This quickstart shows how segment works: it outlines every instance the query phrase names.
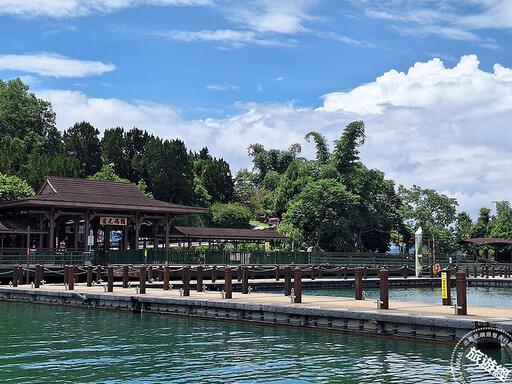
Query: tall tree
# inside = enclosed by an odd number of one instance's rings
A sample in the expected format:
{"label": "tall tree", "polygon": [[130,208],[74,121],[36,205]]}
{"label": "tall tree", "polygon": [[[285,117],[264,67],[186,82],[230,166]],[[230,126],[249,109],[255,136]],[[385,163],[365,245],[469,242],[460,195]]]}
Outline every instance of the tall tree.
{"label": "tall tree", "polygon": [[348,174],[350,174],[353,166],[359,159],[359,147],[363,145],[365,141],[365,124],[361,121],[355,121],[346,126],[341,136],[341,139],[335,141],[335,148],[333,152],[334,164],[336,167],[342,178],[346,179]]}
{"label": "tall tree", "polygon": [[64,132],[63,137],[66,151],[68,155],[77,158],[81,165],[86,176],[92,175],[100,170],[102,165],[101,153],[100,149],[99,130],[94,127],[89,123],[84,121],[85,122],[78,123]]}
{"label": "tall tree", "polygon": [[0,202],[15,200],[25,198],[34,195],[34,190],[30,187],[26,181],[19,178],[15,176],[8,176],[0,173]]}
{"label": "tall tree", "polygon": [[316,160],[321,164],[328,164],[330,160],[330,154],[328,146],[325,137],[318,133],[313,131],[308,133],[305,137],[308,143],[312,137],[316,144]]}

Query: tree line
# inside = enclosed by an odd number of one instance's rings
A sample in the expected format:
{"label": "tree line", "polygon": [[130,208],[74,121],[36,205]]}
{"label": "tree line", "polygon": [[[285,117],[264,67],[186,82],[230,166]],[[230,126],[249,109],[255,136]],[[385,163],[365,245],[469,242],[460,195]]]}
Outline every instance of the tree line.
{"label": "tree line", "polygon": [[512,211],[507,201],[494,202],[494,211],[483,207],[475,223],[466,212],[457,213],[457,199],[414,185],[409,189],[386,178],[381,170],[368,168],[359,158],[359,151],[366,139],[363,121],[352,122],[340,131],[340,139],[334,141],[332,151],[322,134],[314,131],[305,135],[304,142],[316,145],[316,159],[309,160],[301,156],[302,144],[296,143],[285,149],[267,149],[257,142],[249,146],[248,154],[253,164],[252,169],[242,169],[233,176],[229,164],[221,158],[213,157],[206,146],[197,152],[189,151],[182,139],[165,140],[135,127],[129,130],[119,127],[106,129],[101,138],[99,130],[86,121],[78,122],[61,133],[55,126],[55,114],[49,102],[37,98],[19,78],[6,82],[0,80],[0,201],[30,196],[48,175],[134,182],[147,195],[163,201],[211,208],[211,214],[196,224],[230,227],[247,227],[250,219],[265,222],[271,217],[282,218],[278,230],[291,237],[296,250],[313,246],[326,251],[387,252],[392,243],[406,253],[413,247],[415,230],[421,225],[428,250],[440,253],[452,253],[462,250],[457,241],[473,237],[498,237],[512,239]]}

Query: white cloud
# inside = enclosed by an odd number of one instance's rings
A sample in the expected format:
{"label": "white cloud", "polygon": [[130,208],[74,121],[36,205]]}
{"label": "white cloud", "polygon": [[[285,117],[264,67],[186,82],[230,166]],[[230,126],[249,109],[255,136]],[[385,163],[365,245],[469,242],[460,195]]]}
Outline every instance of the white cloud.
{"label": "white cloud", "polygon": [[29,55],[0,55],[0,70],[8,70],[19,71],[38,74],[42,76],[57,77],[75,77],[77,78],[98,75],[117,69],[114,64],[107,64],[97,61],[89,61],[77,60],[56,54],[50,53],[40,53]]}
{"label": "white cloud", "polygon": [[234,90],[238,90],[239,88],[239,86],[235,85],[226,85],[216,84],[214,85],[207,85],[206,88],[212,91],[221,91]]}
{"label": "white cloud", "polygon": [[97,13],[110,13],[118,11],[124,8],[133,7],[144,5],[167,6],[181,6],[208,5],[212,4],[211,0],[0,0],[0,15],[10,15],[10,16],[31,18],[38,17],[65,18],[71,18],[90,15]]}
{"label": "white cloud", "polygon": [[249,1],[237,1],[234,6],[228,7],[228,15],[231,20],[246,26],[253,30],[264,33],[272,32],[271,33],[291,34],[308,31],[303,25],[304,21],[315,20],[308,12],[318,2],[315,0],[282,0],[278,1],[272,0],[251,0]]}
{"label": "white cloud", "polygon": [[405,74],[392,69],[370,83],[362,85],[348,92],[338,92],[325,95],[323,106],[316,109],[300,108],[292,104],[237,104],[238,112],[227,118],[186,121],[176,107],[139,101],[128,102],[116,99],[93,99],[80,92],[58,91],[37,92],[38,97],[51,101],[57,114],[57,122],[60,129],[65,129],[78,121],[87,120],[101,130],[121,125],[128,129],[135,126],[165,138],[182,138],[190,149],[197,150],[206,145],[214,156],[226,158],[235,173],[239,168],[252,166],[246,150],[249,145],[258,142],[269,148],[285,149],[294,142],[302,143],[305,157],[314,158],[314,144],[304,142],[304,135],[313,129],[325,135],[332,147],[332,141],[339,138],[345,125],[355,120],[364,120],[366,127],[367,140],[361,151],[361,158],[369,167],[383,170],[387,177],[407,186],[417,184],[425,188],[432,188],[459,199],[460,209],[469,211],[474,217],[481,206],[489,207],[494,200],[511,200],[512,180],[509,171],[512,167],[511,146],[512,132],[509,128],[512,117],[512,69],[496,64],[492,73],[479,69],[477,56],[464,56],[454,68],[448,68],[438,59],[414,64]]}

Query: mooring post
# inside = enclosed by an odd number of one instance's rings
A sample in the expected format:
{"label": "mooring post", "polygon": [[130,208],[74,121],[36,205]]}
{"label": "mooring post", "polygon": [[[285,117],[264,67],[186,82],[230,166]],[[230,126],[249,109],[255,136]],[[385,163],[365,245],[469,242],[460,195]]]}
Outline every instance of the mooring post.
{"label": "mooring post", "polygon": [[248,266],[246,265],[245,264],[242,268],[242,294],[248,294],[249,292],[248,288],[249,288],[248,278],[249,276]]}
{"label": "mooring post", "polygon": [[101,280],[102,276],[102,270],[101,265],[97,265],[96,270],[96,281],[98,284]]}
{"label": "mooring post", "polygon": [[503,277],[503,268],[501,265],[499,268],[499,276],[502,277]]}
{"label": "mooring post", "polygon": [[108,266],[107,271],[107,291],[109,292],[113,292],[113,281],[114,275],[113,270],[113,266]]}
{"label": "mooring post", "polygon": [[280,269],[279,265],[276,265],[275,270],[275,277],[276,281],[279,281],[280,277]]}
{"label": "mooring post", "polygon": [[488,278],[489,278],[489,267],[487,264],[485,267],[485,277]]}
{"label": "mooring post", "polygon": [[466,278],[469,277],[469,267],[466,266],[465,269]]}
{"label": "mooring post", "polygon": [[342,274],[341,269],[341,267],[338,267],[337,270],[337,275],[338,279],[341,279]]}
{"label": "mooring post", "polygon": [[294,271],[294,303],[301,303],[302,301],[302,270],[299,268],[295,268]]}
{"label": "mooring post", "polygon": [[38,264],[36,264],[35,267],[34,282],[34,286],[35,288],[39,288],[40,287],[41,277],[41,266]]}
{"label": "mooring post", "polygon": [[190,281],[191,275],[190,266],[184,266],[182,272],[183,293],[183,296],[190,296]]}
{"label": "mooring post", "polygon": [[429,274],[430,278],[433,278],[434,276],[434,266],[433,264],[429,266]]}
{"label": "mooring post", "polygon": [[311,265],[311,280],[315,280],[315,266],[313,265]]}
{"label": "mooring post", "polygon": [[495,278],[496,273],[494,264],[491,269],[491,274],[492,278]]}
{"label": "mooring post", "polygon": [[170,286],[169,282],[170,278],[170,267],[167,265],[164,266],[163,281],[163,289],[165,290],[169,290]]}
{"label": "mooring post", "polygon": [[13,287],[17,287],[18,285],[18,266],[14,266],[13,269],[13,276],[12,283]]}
{"label": "mooring post", "polygon": [[291,294],[291,266],[287,265],[285,268],[284,274],[285,284],[285,296],[290,296]]}
{"label": "mooring post", "polygon": [[202,265],[198,265],[196,271],[197,275],[196,282],[196,290],[197,292],[201,292],[204,290],[202,289],[203,283],[203,267]]}
{"label": "mooring post", "polygon": [[211,282],[214,283],[216,282],[217,276],[217,266],[215,265],[212,266],[211,277]]}
{"label": "mooring post", "polygon": [[241,282],[242,280],[242,269],[241,265],[238,265],[237,268],[237,278],[238,282]]}
{"label": "mooring post", "polygon": [[367,279],[367,268],[368,267],[364,266],[363,271],[363,278],[366,279]]}
{"label": "mooring post", "polygon": [[128,288],[129,276],[129,266],[127,265],[123,265],[122,272],[122,287],[124,288]]}
{"label": "mooring post", "polygon": [[451,272],[450,268],[446,268],[446,270],[441,273],[442,279],[442,305],[446,305],[448,306],[452,305],[451,298]]}
{"label": "mooring post", "polygon": [[408,275],[408,269],[407,265],[404,265],[403,268],[403,278],[406,279],[407,279]]}
{"label": "mooring post", "polygon": [[317,276],[320,280],[322,277],[322,267],[323,266],[319,265],[317,271]]}
{"label": "mooring post", "polygon": [[74,290],[75,275],[75,271],[74,266],[69,266],[68,269],[68,282],[67,280],[69,290]]}
{"label": "mooring post", "polygon": [[148,282],[152,280],[153,270],[152,265],[149,265],[147,271],[147,280]]}
{"label": "mooring post", "polygon": [[143,265],[140,267],[139,274],[139,293],[142,294],[146,294],[146,267],[147,266]]}
{"label": "mooring post", "polygon": [[457,302],[457,315],[467,315],[467,297],[466,288],[467,284],[466,279],[466,274],[462,272],[456,272],[456,280]]}
{"label": "mooring post", "polygon": [[75,283],[79,283],[79,268],[78,266],[74,266],[74,281]]}
{"label": "mooring post", "polygon": [[485,275],[485,266],[482,266],[481,269],[481,277],[483,278]]}
{"label": "mooring post", "polygon": [[380,282],[379,280],[380,294],[380,309],[389,309],[389,281],[388,279],[389,275],[389,271],[384,268],[379,270],[379,276]]}
{"label": "mooring post", "polygon": [[363,289],[362,285],[363,269],[362,267],[356,267],[355,270],[355,299],[358,300],[363,300]]}
{"label": "mooring post", "polygon": [[68,282],[69,278],[69,269],[68,265],[65,265],[64,268],[63,282],[65,286]]}
{"label": "mooring post", "polygon": [[225,299],[232,299],[232,272],[231,267],[225,267],[224,271],[224,275],[225,287],[224,286],[225,294]]}
{"label": "mooring post", "polygon": [[474,269],[473,273],[474,271],[473,275],[475,279],[478,275],[477,266],[477,265],[474,265]]}
{"label": "mooring post", "polygon": [[87,266],[87,287],[91,287],[92,285],[92,265],[88,265],[90,266]]}
{"label": "mooring post", "polygon": [[250,275],[252,280],[256,279],[255,278],[255,276],[256,270],[255,272],[255,267],[253,264],[251,267],[251,273]]}
{"label": "mooring post", "polygon": [[347,280],[348,278],[348,266],[345,266],[344,269],[344,279]]}

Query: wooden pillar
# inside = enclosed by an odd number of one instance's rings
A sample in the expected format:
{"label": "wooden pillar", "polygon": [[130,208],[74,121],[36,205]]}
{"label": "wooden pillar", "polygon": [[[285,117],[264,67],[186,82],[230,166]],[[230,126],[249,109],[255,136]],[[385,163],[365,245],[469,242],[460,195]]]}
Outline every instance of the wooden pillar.
{"label": "wooden pillar", "polygon": [[299,268],[295,268],[294,271],[294,293],[295,297],[294,299],[294,303],[301,303],[302,301],[302,280],[301,282],[302,274],[302,270]]}
{"label": "wooden pillar", "polygon": [[188,266],[184,266],[182,272],[183,292],[183,296],[190,296],[190,267]]}
{"label": "wooden pillar", "polygon": [[367,268],[365,265],[363,268],[363,278],[366,279],[367,279]]}
{"label": "wooden pillar", "polygon": [[79,221],[79,217],[77,216],[75,216],[74,221],[74,249],[77,250],[78,250],[78,243]]}
{"label": "wooden pillar", "polygon": [[280,277],[280,267],[281,266],[277,265],[275,267],[275,277],[276,281],[279,281]]}
{"label": "wooden pillar", "polygon": [[54,209],[52,208],[50,209],[49,232],[49,237],[48,246],[50,250],[54,250],[55,248],[55,233],[54,235],[55,228],[55,224]]}
{"label": "wooden pillar", "polygon": [[225,289],[224,287],[225,293],[225,299],[232,299],[232,272],[231,267],[225,267],[224,273]]}
{"label": "wooden pillar", "polygon": [[102,267],[99,265],[97,265],[96,270],[96,281],[98,284],[101,280],[102,276]]}
{"label": "wooden pillar", "polygon": [[127,265],[123,265],[122,279],[123,279],[122,287],[124,288],[128,288],[129,278],[129,266]]}
{"label": "wooden pillar", "polygon": [[409,266],[405,265],[403,267],[403,278],[406,279],[407,279],[408,275],[408,267]]}
{"label": "wooden pillar", "polygon": [[39,289],[42,278],[42,270],[41,272],[42,267],[38,264],[35,265],[34,285],[34,287]]}
{"label": "wooden pillar", "polygon": [[12,276],[12,283],[13,287],[17,287],[18,285],[18,266],[14,266],[13,269]]}
{"label": "wooden pillar", "polygon": [[147,266],[143,265],[140,267],[139,278],[139,293],[142,294],[146,294],[146,267]]}
{"label": "wooden pillar", "polygon": [[493,265],[491,269],[491,274],[492,278],[495,278],[496,276],[495,266]]}
{"label": "wooden pillar", "polygon": [[248,266],[244,265],[242,269],[242,294],[247,294],[249,293],[248,288],[249,287],[248,280],[249,275]]}
{"label": "wooden pillar", "polygon": [[474,271],[473,276],[476,278],[478,276],[477,271],[477,265],[474,265],[474,269],[473,273]]}
{"label": "wooden pillar", "polygon": [[67,284],[69,280],[69,268],[66,264],[64,267],[64,273],[63,280],[64,284]]}
{"label": "wooden pillar", "polygon": [[134,245],[134,249],[138,250],[139,248],[139,225],[139,214],[137,211],[135,218],[135,234]]}
{"label": "wooden pillar", "polygon": [[311,265],[311,274],[310,276],[311,280],[315,280],[315,266],[313,265]]}
{"label": "wooden pillar", "polygon": [[107,271],[107,291],[109,292],[113,292],[113,266],[108,266]]}
{"label": "wooden pillar", "polygon": [[170,286],[169,279],[170,281],[170,267],[167,265],[165,265],[164,268],[163,289],[165,290],[169,290]]}
{"label": "wooden pillar", "polygon": [[212,266],[211,277],[211,282],[214,283],[215,283],[215,282],[217,278],[217,266],[215,265]]}
{"label": "wooden pillar", "polygon": [[68,290],[74,290],[75,271],[74,266],[69,266],[68,269],[68,282],[67,280],[68,286]]}
{"label": "wooden pillar", "polygon": [[291,294],[291,279],[292,273],[291,266],[287,265],[289,266],[286,266],[284,271],[285,287],[285,296],[290,296]]}
{"label": "wooden pillar", "polygon": [[380,307],[382,309],[389,309],[389,279],[388,281],[389,274],[388,270],[383,268],[379,270],[379,275],[380,283],[379,281],[380,293],[380,302],[381,300]]}
{"label": "wooden pillar", "polygon": [[466,274],[463,272],[456,272],[456,280],[457,302],[457,308],[458,306],[457,313],[459,315],[467,315],[467,302],[466,285],[467,287],[466,278]]}
{"label": "wooden pillar", "polygon": [[363,274],[363,268],[359,267],[355,267],[355,299],[358,300],[362,300],[363,298],[362,280]]}
{"label": "wooden pillar", "polygon": [[169,250],[169,246],[170,220],[168,212],[165,216],[165,247],[164,247],[166,255],[166,258]]}
{"label": "wooden pillar", "polygon": [[344,278],[345,280],[348,279],[348,268],[346,265],[344,268]]}
{"label": "wooden pillar", "polygon": [[237,267],[237,278],[238,282],[241,282],[242,280],[242,268],[239,264]]}
{"label": "wooden pillar", "polygon": [[92,285],[92,277],[93,273],[92,269],[93,269],[91,265],[87,266],[87,287],[91,287]]}
{"label": "wooden pillar", "polygon": [[202,292],[203,280],[203,271],[204,273],[203,267],[204,266],[201,265],[197,266],[197,272],[196,270],[197,275],[196,282],[196,291],[198,292]]}

